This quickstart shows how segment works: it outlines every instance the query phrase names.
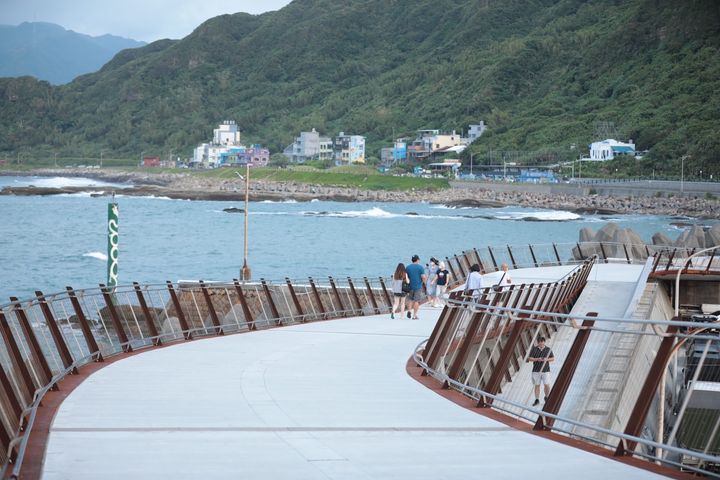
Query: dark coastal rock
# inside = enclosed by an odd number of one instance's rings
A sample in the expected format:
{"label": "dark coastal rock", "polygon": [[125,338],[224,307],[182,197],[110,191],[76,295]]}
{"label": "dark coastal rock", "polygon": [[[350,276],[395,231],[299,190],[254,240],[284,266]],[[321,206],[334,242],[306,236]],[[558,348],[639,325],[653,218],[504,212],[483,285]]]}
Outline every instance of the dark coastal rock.
{"label": "dark coastal rock", "polygon": [[488,200],[466,199],[457,200],[445,203],[445,206],[452,208],[495,208],[507,206],[503,203],[498,201]]}
{"label": "dark coastal rock", "polygon": [[598,215],[617,215],[621,213],[620,211],[612,209],[604,208],[600,208],[592,206],[586,206],[584,207],[579,207],[572,210],[572,212],[577,214]]}
{"label": "dark coastal rock", "polygon": [[408,212],[404,214],[407,216],[416,216],[420,215],[416,212]]}
{"label": "dark coastal rock", "polygon": [[232,207],[228,208],[224,208],[223,211],[229,213],[243,213],[246,211],[242,208]]}

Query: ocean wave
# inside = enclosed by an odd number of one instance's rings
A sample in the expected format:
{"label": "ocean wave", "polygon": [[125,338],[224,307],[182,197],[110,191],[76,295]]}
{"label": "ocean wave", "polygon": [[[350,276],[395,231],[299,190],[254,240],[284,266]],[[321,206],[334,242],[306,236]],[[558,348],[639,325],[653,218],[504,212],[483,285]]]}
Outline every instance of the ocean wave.
{"label": "ocean wave", "polygon": [[89,257],[104,261],[106,261],[108,257],[107,256],[107,255],[101,252],[87,252],[89,253],[85,253],[81,256],[85,257]]}
{"label": "ocean wave", "polygon": [[581,215],[567,211],[529,211],[525,212],[502,212],[491,216],[494,218],[500,220],[509,220],[540,221],[567,221],[578,220],[582,218]]}
{"label": "ocean wave", "polygon": [[291,204],[295,204],[298,203],[297,200],[292,199],[288,199],[288,200],[279,201],[271,200],[264,200],[258,203],[272,204],[279,203]]}
{"label": "ocean wave", "polygon": [[30,178],[15,179],[16,186],[28,186],[32,185],[36,187],[47,188],[82,187],[105,187],[126,188],[132,186],[128,184],[120,184],[80,177],[34,177]]}
{"label": "ocean wave", "polygon": [[310,211],[302,212],[303,215],[325,217],[348,218],[395,218],[405,216],[402,214],[394,214],[386,211],[378,207],[374,207],[367,210],[355,211],[326,211],[318,212]]}

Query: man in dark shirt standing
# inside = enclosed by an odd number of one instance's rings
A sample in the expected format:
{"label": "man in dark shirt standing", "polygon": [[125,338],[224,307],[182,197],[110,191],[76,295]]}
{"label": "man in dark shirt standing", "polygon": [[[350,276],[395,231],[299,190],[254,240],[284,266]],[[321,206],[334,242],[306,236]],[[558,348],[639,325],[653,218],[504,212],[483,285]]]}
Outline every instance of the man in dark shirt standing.
{"label": "man in dark shirt standing", "polygon": [[533,362],[532,373],[532,380],[534,387],[535,400],[533,406],[539,405],[540,389],[540,383],[544,385],[545,401],[550,393],[549,377],[550,367],[549,363],[554,361],[554,355],[551,349],[545,345],[545,338],[541,336],[537,341],[537,345],[532,348],[526,361]]}

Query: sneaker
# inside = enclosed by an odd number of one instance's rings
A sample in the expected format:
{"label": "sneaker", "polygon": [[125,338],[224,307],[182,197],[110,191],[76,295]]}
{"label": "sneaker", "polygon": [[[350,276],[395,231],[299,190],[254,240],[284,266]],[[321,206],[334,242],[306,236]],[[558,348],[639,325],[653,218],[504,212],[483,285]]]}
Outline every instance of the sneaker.
{"label": "sneaker", "polygon": [[540,402],[539,399],[536,398],[532,405],[533,406],[538,406]]}
{"label": "sneaker", "polygon": [[410,311],[408,311],[406,315],[408,319],[411,319],[412,317],[412,315]]}
{"label": "sneaker", "polygon": [[411,319],[415,320],[419,320],[419,317],[414,317]]}
{"label": "sneaker", "polygon": [[548,396],[545,396],[544,399],[545,402],[547,402],[548,398]]}
{"label": "sneaker", "polygon": [[391,317],[389,318],[394,319],[395,318],[394,315],[394,313],[391,313]]}

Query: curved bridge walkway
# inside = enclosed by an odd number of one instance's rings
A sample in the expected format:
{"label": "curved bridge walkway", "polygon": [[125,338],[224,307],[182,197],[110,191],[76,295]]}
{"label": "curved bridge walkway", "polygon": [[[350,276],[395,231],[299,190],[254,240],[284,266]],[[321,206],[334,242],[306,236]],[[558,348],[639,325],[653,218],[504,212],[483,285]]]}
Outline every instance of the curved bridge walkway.
{"label": "curved bridge walkway", "polygon": [[517,430],[465,409],[431,391],[408,375],[405,364],[416,345],[429,336],[441,309],[422,308],[420,321],[391,319],[386,315],[335,320],[189,342],[128,357],[99,370],[72,392],[59,409],[51,429],[42,478],[46,480],[65,479],[163,478],[182,479],[386,479],[551,478],[555,479],[660,478],[651,473]]}

